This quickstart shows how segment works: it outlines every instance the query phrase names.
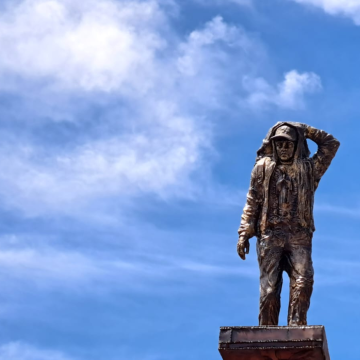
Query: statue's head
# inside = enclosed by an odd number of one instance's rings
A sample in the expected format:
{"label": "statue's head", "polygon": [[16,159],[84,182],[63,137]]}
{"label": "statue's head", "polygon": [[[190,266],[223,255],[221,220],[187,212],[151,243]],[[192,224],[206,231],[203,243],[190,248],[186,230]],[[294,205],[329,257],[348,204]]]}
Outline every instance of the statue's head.
{"label": "statue's head", "polygon": [[297,137],[297,133],[296,129],[291,126],[283,125],[278,128],[275,133],[273,137],[271,138],[274,142],[277,155],[281,162],[288,162],[293,160],[297,144],[298,139]]}
{"label": "statue's head", "polygon": [[[310,153],[303,129],[298,122],[278,122],[268,132],[260,148],[257,152],[257,156],[256,161],[267,157],[273,160],[280,160],[281,162],[288,163],[300,159],[307,159],[310,155]],[[284,144],[279,143],[277,148],[275,142],[276,140],[289,141],[293,143],[292,145],[288,143]],[[284,151],[280,150],[284,147]]]}

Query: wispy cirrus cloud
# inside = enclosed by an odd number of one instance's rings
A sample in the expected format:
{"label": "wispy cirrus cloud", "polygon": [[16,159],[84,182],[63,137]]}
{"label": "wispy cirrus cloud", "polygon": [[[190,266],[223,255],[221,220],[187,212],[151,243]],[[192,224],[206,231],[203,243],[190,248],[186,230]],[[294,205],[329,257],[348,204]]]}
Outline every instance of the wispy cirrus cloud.
{"label": "wispy cirrus cloud", "polygon": [[[167,241],[160,232],[148,232],[148,237],[155,239],[151,244],[136,244],[136,240],[132,239],[133,243],[131,246],[123,244],[122,248],[114,251],[102,251],[89,248],[83,252],[62,248],[58,244],[27,247],[23,241],[21,246],[4,247],[0,248],[0,282],[12,288],[13,295],[26,289],[36,289],[44,292],[54,289],[60,289],[65,293],[79,293],[83,296],[87,294],[94,295],[105,292],[136,292],[153,293],[155,283],[157,287],[164,286],[170,282],[176,281],[178,291],[183,291],[186,287],[199,283],[205,278],[214,280],[234,275],[253,278],[257,276],[250,268],[242,269],[234,264],[229,264],[220,256],[216,259],[213,254],[215,253],[214,244],[208,244],[209,249],[190,253],[186,250],[177,250],[175,255],[171,249],[180,245],[178,240],[172,242],[170,247],[165,245]],[[219,249],[216,254],[220,254]]]}
{"label": "wispy cirrus cloud", "polygon": [[0,355],[1,359],[6,360],[75,360],[75,358],[66,355],[60,352],[56,351],[40,349],[38,348],[22,342],[11,342],[0,346]]}
{"label": "wispy cirrus cloud", "polygon": [[352,19],[356,25],[360,25],[360,3],[356,0],[291,0],[300,4],[312,6],[319,8],[323,10],[330,15],[348,17]]}
{"label": "wispy cirrus cloud", "polygon": [[206,0],[194,0],[197,2],[205,6],[222,5],[227,4],[225,3],[231,4],[248,7],[252,7],[253,5],[253,0]]}

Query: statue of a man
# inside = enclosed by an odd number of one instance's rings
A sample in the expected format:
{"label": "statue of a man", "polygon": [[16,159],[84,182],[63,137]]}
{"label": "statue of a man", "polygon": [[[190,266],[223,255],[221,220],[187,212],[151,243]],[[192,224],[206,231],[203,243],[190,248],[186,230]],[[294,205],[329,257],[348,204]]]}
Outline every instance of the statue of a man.
{"label": "statue of a man", "polygon": [[[245,261],[245,254],[249,253],[249,239],[257,235],[257,251],[260,270],[260,304],[259,325],[278,325],[278,321],[280,309],[280,294],[282,286],[282,275],[283,271],[288,273],[290,280],[290,299],[288,311],[288,326],[295,326],[307,325],[307,313],[313,288],[312,237],[315,230],[313,216],[314,194],[322,177],[330,165],[340,145],[339,141],[335,139],[332,135],[304,124],[291,122],[280,122],[271,128],[257,154],[256,163],[251,175],[251,183],[241,221],[237,250],[240,257]],[[311,158],[306,139],[310,139],[318,145],[318,149],[315,155]]]}

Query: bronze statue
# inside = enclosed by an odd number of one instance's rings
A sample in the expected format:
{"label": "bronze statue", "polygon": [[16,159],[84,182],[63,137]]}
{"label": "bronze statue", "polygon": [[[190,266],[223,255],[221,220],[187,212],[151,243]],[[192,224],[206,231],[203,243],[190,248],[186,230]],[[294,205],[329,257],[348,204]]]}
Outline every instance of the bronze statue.
{"label": "bronze statue", "polygon": [[[322,177],[330,165],[340,145],[339,141],[326,132],[301,123],[287,122],[280,122],[271,128],[257,154],[256,162],[251,175],[251,183],[241,221],[237,250],[240,257],[245,261],[245,255],[249,253],[250,246],[249,239],[257,236],[257,251],[260,270],[260,304],[259,325],[277,325],[280,311],[280,294],[282,286],[282,275],[283,271],[288,273],[290,280],[290,299],[288,311],[288,326],[295,326],[307,325],[307,313],[313,288],[312,237],[315,230],[313,216],[314,194]],[[316,153],[312,158],[307,144],[307,138],[313,141],[319,146]]]}

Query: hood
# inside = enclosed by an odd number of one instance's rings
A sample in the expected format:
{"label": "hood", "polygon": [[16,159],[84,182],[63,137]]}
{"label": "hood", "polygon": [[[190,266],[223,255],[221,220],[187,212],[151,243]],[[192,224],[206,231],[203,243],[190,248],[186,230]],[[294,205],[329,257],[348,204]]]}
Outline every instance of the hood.
{"label": "hood", "polygon": [[274,141],[270,138],[275,135],[276,130],[281,126],[285,125],[293,127],[297,132],[298,137],[296,149],[294,157],[294,160],[301,159],[305,159],[310,157],[310,151],[304,134],[305,130],[303,125],[299,123],[295,122],[279,122],[271,128],[267,134],[260,149],[257,151],[257,155],[256,162],[265,157],[269,157],[273,159],[271,160],[277,161],[277,154],[275,150]]}

